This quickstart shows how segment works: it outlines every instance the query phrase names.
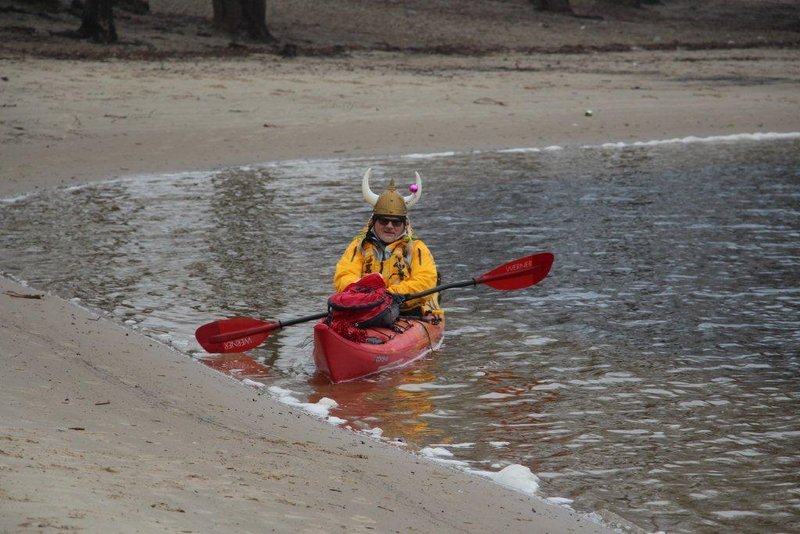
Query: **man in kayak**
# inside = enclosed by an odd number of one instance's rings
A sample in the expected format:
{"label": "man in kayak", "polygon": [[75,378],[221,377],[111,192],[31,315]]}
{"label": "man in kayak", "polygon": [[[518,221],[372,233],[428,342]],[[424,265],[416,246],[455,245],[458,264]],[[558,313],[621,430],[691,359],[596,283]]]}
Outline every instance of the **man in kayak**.
{"label": "man in kayak", "polygon": [[[380,273],[389,292],[400,295],[421,292],[435,287],[439,279],[433,256],[425,243],[416,236],[411,227],[408,217],[408,209],[420,199],[422,186],[420,174],[416,173],[416,183],[410,187],[412,194],[404,197],[397,191],[393,178],[385,191],[380,195],[373,194],[369,184],[371,168],[365,172],[362,182],[362,191],[365,201],[373,206],[373,213],[366,227],[349,244],[336,265],[334,284],[337,292],[341,292],[350,284],[371,273]],[[438,303],[438,293],[422,298],[404,302],[400,312],[404,315],[444,315]]]}

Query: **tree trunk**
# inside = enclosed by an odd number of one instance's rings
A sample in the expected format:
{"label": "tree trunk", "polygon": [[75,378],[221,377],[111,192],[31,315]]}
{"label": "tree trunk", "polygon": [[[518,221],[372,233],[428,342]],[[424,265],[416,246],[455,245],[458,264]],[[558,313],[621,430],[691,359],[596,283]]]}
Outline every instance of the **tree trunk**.
{"label": "tree trunk", "polygon": [[[559,13],[563,13],[574,14],[569,0],[530,0],[536,10],[543,11],[549,11]],[[643,3],[660,4],[662,0],[599,0],[602,2],[613,5],[640,8]]]}
{"label": "tree trunk", "polygon": [[118,37],[113,19],[112,0],[86,0],[81,25],[78,31],[79,35],[85,38],[90,38],[96,42],[105,43],[112,43],[117,41]]}
{"label": "tree trunk", "polygon": [[638,8],[642,7],[642,0],[605,0],[606,3],[623,6],[628,7],[633,7]]}
{"label": "tree trunk", "polygon": [[570,0],[530,0],[536,10],[557,12],[564,13],[573,13],[569,1]]}
{"label": "tree trunk", "polygon": [[260,41],[269,42],[274,40],[266,25],[266,0],[213,0],[214,21],[215,27],[235,35],[243,31],[252,39]]}

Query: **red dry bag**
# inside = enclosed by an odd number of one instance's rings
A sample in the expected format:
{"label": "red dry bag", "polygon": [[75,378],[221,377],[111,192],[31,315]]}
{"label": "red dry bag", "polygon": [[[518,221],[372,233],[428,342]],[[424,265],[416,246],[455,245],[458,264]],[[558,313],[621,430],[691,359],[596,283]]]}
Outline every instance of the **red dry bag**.
{"label": "red dry bag", "polygon": [[351,339],[358,340],[366,335],[362,331],[356,330],[372,327],[382,327],[391,328],[394,322],[400,316],[400,305],[403,299],[389,293],[386,289],[382,276],[378,273],[372,273],[347,286],[342,292],[332,295],[328,300],[328,315],[327,322],[333,329],[342,335]]}

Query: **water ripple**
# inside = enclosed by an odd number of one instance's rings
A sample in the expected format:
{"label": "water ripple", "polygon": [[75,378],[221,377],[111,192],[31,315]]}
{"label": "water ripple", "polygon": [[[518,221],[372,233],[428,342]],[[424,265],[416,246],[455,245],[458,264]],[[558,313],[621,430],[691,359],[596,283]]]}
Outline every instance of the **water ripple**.
{"label": "water ripple", "polygon": [[445,292],[442,302],[448,311],[448,334],[441,350],[409,368],[334,387],[314,375],[309,325],[283,329],[250,354],[261,367],[258,381],[289,390],[313,403],[327,396],[339,404],[329,411],[355,429],[402,440],[409,446],[481,471],[522,463],[542,478],[541,492],[589,510],[606,508],[654,530],[704,532],[796,531],[800,507],[800,408],[800,275],[800,142],[796,137],[764,136],[600,147],[283,162],[212,172],[140,177],[24,195],[0,203],[0,268],[5,273],[84,304],[193,356],[202,354],[192,336],[195,326],[226,315],[287,318],[319,313],[332,289],[331,270],[343,247],[366,221],[370,210],[360,199],[360,175],[371,165],[378,188],[392,175],[401,186],[421,170],[425,181],[424,209],[412,211],[412,223],[433,250],[445,282],[469,279],[515,257],[549,248],[557,257],[551,276],[531,290],[503,293],[482,288]]}

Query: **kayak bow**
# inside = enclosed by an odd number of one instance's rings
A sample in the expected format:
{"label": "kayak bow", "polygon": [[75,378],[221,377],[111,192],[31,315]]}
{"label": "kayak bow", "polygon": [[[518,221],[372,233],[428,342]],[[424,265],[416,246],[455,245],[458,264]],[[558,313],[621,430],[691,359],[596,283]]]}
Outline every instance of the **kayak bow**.
{"label": "kayak bow", "polygon": [[349,381],[404,366],[428,354],[440,346],[443,339],[445,323],[444,318],[431,317],[422,319],[412,318],[401,318],[395,322],[395,329],[383,328],[366,328],[366,342],[359,342],[345,338],[328,326],[325,321],[320,321],[314,328],[314,358],[317,369],[334,383]]}

